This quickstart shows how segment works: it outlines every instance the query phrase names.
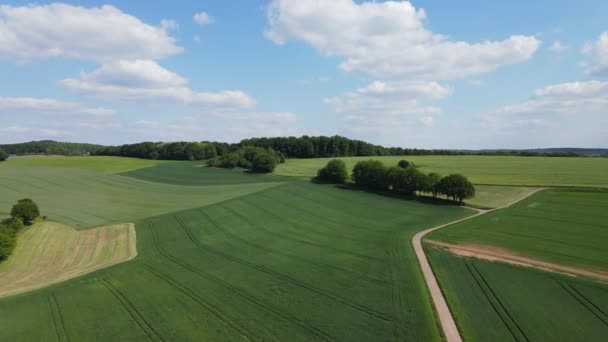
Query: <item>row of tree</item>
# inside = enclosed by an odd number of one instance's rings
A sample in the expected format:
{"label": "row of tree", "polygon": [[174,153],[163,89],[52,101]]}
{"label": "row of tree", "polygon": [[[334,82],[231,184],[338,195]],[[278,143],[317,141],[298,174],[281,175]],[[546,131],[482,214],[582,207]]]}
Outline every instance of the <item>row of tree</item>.
{"label": "row of tree", "polygon": [[[399,166],[388,167],[380,161],[372,159],[358,162],[353,168],[351,178],[352,182],[360,186],[381,191],[389,190],[403,195],[414,196],[418,193],[429,193],[436,197],[442,194],[462,204],[465,199],[474,197],[475,193],[474,185],[464,176],[460,174],[453,174],[443,177],[436,173],[425,174],[412,164],[404,160],[399,162]],[[326,166],[318,171],[317,178],[322,181],[337,183],[345,183],[349,180],[345,163],[341,160],[335,159],[328,162]]]}
{"label": "row of tree", "polygon": [[45,140],[41,141],[36,141],[14,144],[8,144],[0,145],[0,149],[11,155],[33,155],[37,154],[52,155],[86,155],[101,149],[103,146],[91,144],[59,142],[50,140]]}
{"label": "row of tree", "polygon": [[221,156],[217,156],[209,159],[207,164],[211,167],[230,168],[234,168],[238,167],[261,173],[269,173],[273,171],[278,163],[282,163],[286,160],[282,154],[271,149],[267,149],[259,147],[246,146],[235,151],[227,153]]}
{"label": "row of tree", "polygon": [[13,206],[11,212],[11,217],[0,221],[0,261],[5,260],[13,251],[15,247],[18,231],[21,230],[24,225],[31,225],[40,214],[38,206],[30,199],[23,199],[18,201],[18,203]]}

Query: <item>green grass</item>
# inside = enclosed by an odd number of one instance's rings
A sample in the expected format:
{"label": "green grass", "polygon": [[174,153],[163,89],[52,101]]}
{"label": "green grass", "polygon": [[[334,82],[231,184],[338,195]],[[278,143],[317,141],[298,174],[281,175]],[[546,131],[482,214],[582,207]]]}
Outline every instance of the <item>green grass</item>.
{"label": "green grass", "polygon": [[608,227],[606,223],[608,219],[608,192],[547,191],[543,191],[510,208],[494,212],[432,233],[427,238],[453,243],[466,243],[485,244],[509,249],[523,255],[562,264],[608,270],[608,249],[606,245],[608,238]]}
{"label": "green grass", "polygon": [[[413,162],[425,172],[437,172],[443,175],[454,173],[461,173],[467,176],[476,184],[499,185],[554,186],[608,187],[608,158],[566,158],[544,157],[468,156],[392,156],[388,157],[354,157],[342,158],[350,171],[357,161],[373,158],[381,160],[388,165],[397,165],[398,160],[405,159]],[[329,159],[290,159],[277,167],[275,174],[305,178],[314,177],[318,169],[324,166]]]}
{"label": "green grass", "polygon": [[142,159],[119,157],[95,156],[25,156],[21,157],[12,157],[6,162],[0,164],[0,175],[2,172],[2,167],[7,166],[37,167],[66,168],[95,171],[105,173],[120,173],[167,163],[173,163],[170,161],[148,160]]}
{"label": "green grass", "polygon": [[201,175],[210,172],[209,180],[215,177],[220,185],[198,186],[185,186],[155,183],[118,175],[100,173],[84,169],[35,166],[17,166],[10,164],[0,166],[0,207],[8,210],[20,198],[32,198],[39,206],[43,215],[47,215],[50,219],[79,228],[126,222],[183,209],[202,206],[264,189],[279,184],[270,182],[238,184],[239,183],[226,184],[222,174],[209,169],[200,169]]}
{"label": "green grass", "polygon": [[[47,340],[66,335],[71,341],[120,339],[137,340],[195,340],[218,341],[244,340],[291,341],[326,340],[349,341],[391,340],[396,341],[441,341],[440,333],[410,241],[413,234],[428,227],[469,215],[471,211],[455,206],[429,205],[324,185],[296,181],[206,206],[136,221],[139,254],[135,260],[52,287],[0,301],[1,340]],[[41,324],[30,324],[33,318]]]}
{"label": "green grass", "polygon": [[197,186],[235,184],[274,182],[285,180],[286,177],[281,177],[273,175],[266,175],[247,172],[241,169],[232,169],[234,170],[215,168],[201,167],[205,163],[200,161],[175,162],[162,164],[155,166],[136,170],[124,173],[122,175],[153,182],[181,185],[193,185]]}
{"label": "green grass", "polygon": [[608,335],[608,289],[607,285],[581,279],[553,274],[504,264],[457,257],[433,247],[427,249],[430,260],[464,340],[470,341],[603,341]]}

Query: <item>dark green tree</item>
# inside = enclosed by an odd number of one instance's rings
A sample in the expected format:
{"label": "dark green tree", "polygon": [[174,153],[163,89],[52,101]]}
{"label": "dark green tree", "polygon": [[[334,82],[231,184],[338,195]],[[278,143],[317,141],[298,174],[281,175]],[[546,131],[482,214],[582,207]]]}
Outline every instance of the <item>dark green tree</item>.
{"label": "dark green tree", "polygon": [[337,159],[333,159],[328,162],[326,166],[318,170],[317,174],[317,178],[322,181],[326,182],[330,182],[343,184],[347,182],[348,177],[348,173],[344,161]]}
{"label": "dark green tree", "polygon": [[411,166],[412,165],[409,161],[405,160],[401,160],[398,162],[398,166],[401,168],[405,169]]}
{"label": "dark green tree", "polygon": [[464,176],[460,174],[452,174],[441,179],[439,183],[438,188],[440,191],[442,193],[456,201],[457,200],[462,205],[465,199],[471,198],[475,196],[475,188],[473,184]]}
{"label": "dark green tree", "polygon": [[251,167],[252,171],[256,172],[265,173],[269,173],[273,172],[277,164],[276,158],[269,153],[259,154],[254,160]]}
{"label": "dark green tree", "polygon": [[185,144],[184,151],[187,159],[192,161],[205,159],[205,151],[204,146],[202,143],[194,142],[192,143]]}
{"label": "dark green tree", "polygon": [[432,194],[435,199],[440,192],[439,189],[439,184],[442,178],[440,174],[436,173],[429,173],[427,176],[427,188],[423,191],[432,193]]}
{"label": "dark green tree", "polygon": [[7,160],[9,156],[4,150],[0,148],[0,162]]}
{"label": "dark green tree", "polygon": [[353,169],[352,176],[353,182],[362,186],[380,190],[388,189],[387,173],[387,169],[382,162],[372,159],[358,162]]}
{"label": "dark green tree", "polygon": [[29,225],[33,223],[33,222],[40,214],[38,206],[30,199],[20,199],[18,203],[13,206],[11,212],[11,216],[15,219],[20,219],[24,224]]}

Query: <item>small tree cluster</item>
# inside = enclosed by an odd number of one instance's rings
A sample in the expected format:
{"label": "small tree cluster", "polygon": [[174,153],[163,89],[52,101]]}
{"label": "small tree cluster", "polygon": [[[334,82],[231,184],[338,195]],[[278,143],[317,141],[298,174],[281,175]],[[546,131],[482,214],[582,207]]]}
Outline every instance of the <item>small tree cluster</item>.
{"label": "small tree cluster", "polygon": [[220,157],[211,158],[208,162],[208,166],[224,168],[234,168],[239,167],[245,169],[249,169],[255,172],[265,173],[269,173],[273,171],[278,163],[284,162],[284,158],[278,153],[273,150],[266,150],[265,148],[248,146],[229,153],[225,154]]}
{"label": "small tree cluster", "polygon": [[318,170],[317,175],[317,179],[324,182],[327,182],[343,184],[347,182],[348,178],[348,173],[344,161],[338,159],[334,159],[329,161],[326,166]]}
{"label": "small tree cluster", "polygon": [[30,199],[22,199],[12,207],[11,214],[12,217],[0,221],[0,261],[5,260],[11,254],[15,247],[16,243],[17,233],[23,226],[23,224],[31,224],[39,215],[39,210],[37,205]]}
{"label": "small tree cluster", "polygon": [[439,174],[435,173],[425,174],[411,164],[408,163],[407,167],[402,167],[406,164],[400,162],[398,166],[388,168],[378,160],[368,160],[358,162],[353,169],[352,176],[353,183],[369,188],[379,190],[387,190],[409,196],[414,196],[418,193],[432,193],[436,198],[440,193],[462,204],[465,199],[475,196],[475,189],[473,185],[465,176],[458,174],[453,174],[442,178]]}

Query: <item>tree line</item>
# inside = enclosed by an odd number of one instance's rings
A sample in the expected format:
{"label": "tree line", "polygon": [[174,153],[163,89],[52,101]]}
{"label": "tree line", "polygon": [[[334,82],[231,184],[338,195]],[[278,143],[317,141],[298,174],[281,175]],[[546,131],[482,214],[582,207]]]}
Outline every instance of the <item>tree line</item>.
{"label": "tree line", "polygon": [[21,199],[12,208],[11,213],[11,217],[0,221],[0,261],[5,260],[13,251],[16,245],[17,233],[26,225],[31,225],[38,216],[39,218],[40,212],[38,206],[30,199]]}
{"label": "tree line", "polygon": [[50,155],[84,155],[89,154],[102,148],[103,146],[99,145],[80,143],[74,143],[60,142],[49,140],[45,140],[41,141],[36,141],[14,144],[8,144],[0,145],[0,149],[3,150],[10,155],[31,155],[35,154]]}
{"label": "tree line", "polygon": [[[397,166],[388,167],[378,160],[371,159],[358,162],[353,168],[351,179],[353,183],[359,186],[380,191],[389,191],[403,195],[412,196],[423,193],[428,193],[435,197],[442,195],[457,201],[462,205],[465,199],[475,197],[475,187],[466,177],[460,174],[453,174],[443,177],[436,173],[425,174],[414,165],[404,160],[400,161]],[[328,162],[326,166],[318,170],[317,179],[324,182],[339,183],[343,184],[349,181],[348,173],[344,161],[335,159]]]}

